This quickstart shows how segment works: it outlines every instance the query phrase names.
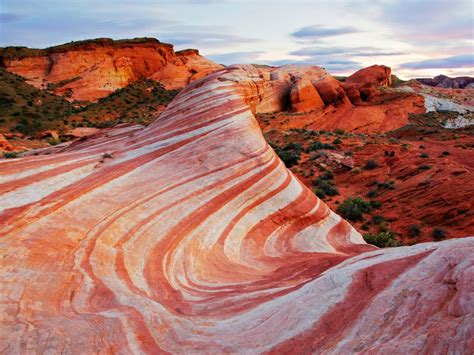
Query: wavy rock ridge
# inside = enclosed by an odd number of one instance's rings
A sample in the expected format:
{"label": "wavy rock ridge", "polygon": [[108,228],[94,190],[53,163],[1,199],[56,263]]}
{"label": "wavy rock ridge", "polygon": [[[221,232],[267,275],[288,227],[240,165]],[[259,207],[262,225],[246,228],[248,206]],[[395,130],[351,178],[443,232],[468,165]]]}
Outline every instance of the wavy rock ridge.
{"label": "wavy rock ridge", "polygon": [[251,111],[262,101],[262,80],[253,66],[231,67],[188,85],[153,124],[141,131],[120,127],[103,136],[76,143],[61,153],[0,162],[0,273],[1,353],[37,351],[75,352],[172,353],[337,352],[466,352],[472,348],[472,313],[474,237],[386,250],[366,245],[360,235],[307,189],[284,166],[264,140]]}

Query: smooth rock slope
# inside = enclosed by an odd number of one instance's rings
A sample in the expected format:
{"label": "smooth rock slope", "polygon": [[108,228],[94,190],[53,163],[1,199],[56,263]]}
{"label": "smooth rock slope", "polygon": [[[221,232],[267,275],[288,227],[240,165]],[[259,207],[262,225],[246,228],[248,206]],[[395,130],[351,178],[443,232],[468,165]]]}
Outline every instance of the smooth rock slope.
{"label": "smooth rock slope", "polygon": [[366,245],[360,235],[322,202],[287,170],[264,140],[253,114],[263,99],[263,80],[254,66],[230,67],[188,85],[153,124],[142,130],[118,128],[65,148],[62,153],[0,161],[0,352],[5,353],[45,352],[70,353],[116,352],[125,353],[358,353],[469,353],[473,346],[474,237],[385,250]]}

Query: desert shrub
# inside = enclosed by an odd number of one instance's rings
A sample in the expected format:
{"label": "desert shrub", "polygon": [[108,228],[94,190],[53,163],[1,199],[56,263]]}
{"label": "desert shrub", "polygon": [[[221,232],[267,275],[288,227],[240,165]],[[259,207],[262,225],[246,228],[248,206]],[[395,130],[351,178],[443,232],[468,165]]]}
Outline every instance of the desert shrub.
{"label": "desert shrub", "polygon": [[351,221],[358,221],[363,220],[364,214],[372,211],[371,203],[366,201],[359,197],[348,197],[338,206],[337,211],[342,217]]}
{"label": "desert shrub", "polygon": [[336,145],[342,144],[342,140],[340,138],[336,138],[332,143]]}
{"label": "desert shrub", "polygon": [[376,190],[372,190],[370,191],[365,195],[369,198],[374,198],[378,196],[378,192]]}
{"label": "desert shrub", "polygon": [[334,129],[333,133],[337,135],[343,135],[345,134],[345,130],[340,128],[335,128],[337,129]]}
{"label": "desert shrub", "polygon": [[315,193],[319,198],[323,198],[327,196],[334,196],[339,195],[339,191],[335,185],[333,180],[334,174],[330,171],[326,171],[321,174],[312,183],[317,187]]}
{"label": "desert shrub", "polygon": [[377,182],[377,187],[380,189],[384,189],[393,190],[395,189],[394,182],[395,181],[390,181],[388,182]]}
{"label": "desert shrub", "polygon": [[397,247],[403,245],[400,241],[395,238],[395,234],[393,232],[389,231],[383,231],[385,232],[371,233],[367,233],[363,235],[363,237],[367,243],[372,244],[381,248],[390,247]]}
{"label": "desert shrub", "polygon": [[324,191],[325,195],[332,196],[334,196],[339,195],[339,191],[335,185],[334,187],[334,184],[332,180],[320,180],[317,186],[320,190]]}
{"label": "desert shrub", "polygon": [[447,151],[444,151],[440,154],[444,156],[450,155],[451,154]]}
{"label": "desert shrub", "polygon": [[6,159],[10,159],[17,158],[17,153],[15,152],[3,152],[3,157]]}
{"label": "desert shrub", "polygon": [[447,234],[443,229],[439,228],[434,228],[432,232],[432,236],[434,240],[439,241],[445,239],[447,236]]}
{"label": "desert shrub", "polygon": [[377,225],[382,223],[385,222],[385,217],[381,215],[376,215],[372,216],[372,219],[371,219],[373,223],[377,224]]}
{"label": "desert shrub", "polygon": [[328,170],[329,171],[326,171],[321,174],[320,174],[318,178],[324,180],[331,180],[335,177],[334,176],[332,172]]}
{"label": "desert shrub", "polygon": [[310,152],[323,149],[329,150],[333,150],[336,148],[332,145],[327,143],[323,143],[319,141],[317,141],[313,143],[307,148],[308,153],[309,152]]}
{"label": "desert shrub", "polygon": [[381,207],[382,203],[381,205],[381,202],[375,200],[371,200],[369,203],[370,205],[373,209],[377,209]]}
{"label": "desert shrub", "polygon": [[408,235],[410,238],[414,238],[420,236],[421,234],[421,230],[419,226],[415,224],[414,225],[410,225],[408,228]]}
{"label": "desert shrub", "polygon": [[379,166],[375,160],[367,160],[365,164],[365,169],[367,170],[371,170],[375,169]]}
{"label": "desert shrub", "polygon": [[429,155],[427,153],[423,153],[419,155],[421,156],[419,157],[424,158],[429,158]]}
{"label": "desert shrub", "polygon": [[298,164],[300,157],[300,153],[297,151],[288,150],[282,149],[276,149],[275,151],[279,157],[284,163],[288,168]]}

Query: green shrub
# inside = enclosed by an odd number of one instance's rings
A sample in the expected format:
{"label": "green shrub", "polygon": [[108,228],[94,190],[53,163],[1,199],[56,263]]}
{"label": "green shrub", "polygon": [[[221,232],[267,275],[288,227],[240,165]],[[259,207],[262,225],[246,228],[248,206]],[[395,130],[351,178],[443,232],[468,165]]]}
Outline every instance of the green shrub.
{"label": "green shrub", "polygon": [[377,209],[381,207],[382,203],[381,205],[381,202],[375,200],[371,200],[369,203],[370,205],[373,209]]}
{"label": "green shrub", "polygon": [[434,228],[432,232],[432,236],[434,240],[439,241],[445,239],[447,236],[447,234],[443,229],[439,228]]}
{"label": "green shrub", "polygon": [[381,215],[376,215],[372,216],[372,222],[378,225],[379,224],[383,223],[384,221],[385,223],[385,217]]}
{"label": "green shrub", "polygon": [[340,128],[335,128],[337,129],[334,129],[333,133],[337,135],[343,135],[345,134],[345,130]]}
{"label": "green shrub", "polygon": [[307,148],[308,153],[309,152],[310,152],[323,149],[329,150],[333,150],[336,148],[330,144],[326,143],[323,143],[319,141],[317,141],[313,143]]}
{"label": "green shrub", "polygon": [[412,238],[419,237],[421,234],[421,230],[419,226],[414,224],[415,225],[410,225],[408,228],[408,234],[410,238]]}
{"label": "green shrub", "polygon": [[338,206],[337,211],[342,217],[351,221],[358,221],[363,220],[364,214],[372,211],[371,203],[366,201],[359,197],[348,197]]}
{"label": "green shrub", "polygon": [[320,174],[318,178],[324,180],[332,180],[334,177],[333,173],[330,171],[326,171],[321,174]]}
{"label": "green shrub", "polygon": [[333,142],[333,144],[337,145],[342,144],[342,140],[340,138],[336,138]]}
{"label": "green shrub", "polygon": [[365,169],[367,170],[371,170],[375,169],[379,166],[375,160],[367,160],[365,164]]}
{"label": "green shrub", "polygon": [[363,235],[364,238],[367,243],[372,244],[381,248],[390,247],[397,247],[403,245],[400,241],[395,238],[395,234],[393,232],[389,231],[383,231],[385,232],[373,233],[367,233]]}
{"label": "green shrub", "polygon": [[384,189],[393,190],[395,189],[394,182],[395,181],[390,181],[388,182],[377,182],[377,187],[380,189]]}
{"label": "green shrub", "polygon": [[6,159],[10,159],[17,158],[18,155],[17,152],[5,152],[4,151],[3,156]]}
{"label": "green shrub", "polygon": [[318,186],[319,190],[320,190],[324,191],[325,195],[332,196],[340,195],[339,194],[339,192],[336,186],[334,186],[334,184],[332,180],[320,180],[317,186]]}
{"label": "green shrub", "polygon": [[369,198],[374,198],[378,196],[378,192],[376,190],[372,190],[370,191],[365,195]]}
{"label": "green shrub", "polygon": [[276,149],[275,151],[279,157],[284,163],[288,168],[298,164],[300,158],[300,154],[296,151],[292,151],[280,149]]}
{"label": "green shrub", "polygon": [[335,196],[340,194],[337,188],[334,184],[333,178],[334,176],[331,171],[325,171],[316,178],[313,183],[317,188],[315,191],[315,193],[318,197],[323,198],[326,196]]}
{"label": "green shrub", "polygon": [[429,158],[429,155],[427,153],[423,153],[419,155],[421,156],[419,157],[424,158]]}

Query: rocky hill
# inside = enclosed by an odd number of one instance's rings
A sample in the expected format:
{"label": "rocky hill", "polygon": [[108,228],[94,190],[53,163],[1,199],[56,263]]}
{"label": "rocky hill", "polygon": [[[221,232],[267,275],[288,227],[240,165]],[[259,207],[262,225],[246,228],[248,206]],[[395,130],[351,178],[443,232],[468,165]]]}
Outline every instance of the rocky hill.
{"label": "rocky hill", "polygon": [[[141,79],[113,92],[109,96],[99,99],[97,103],[89,102],[71,103],[63,97],[53,94],[50,90],[38,89],[26,82],[24,78],[0,68],[0,134],[9,139],[9,150],[21,151],[30,149],[46,147],[78,136],[78,129],[84,127],[96,129],[110,127],[120,124],[129,123],[149,124],[159,115],[178,92],[178,90],[167,90],[157,81],[150,79]],[[0,145],[0,151],[5,150]]]}
{"label": "rocky hill", "polygon": [[[271,82],[253,66],[233,66],[189,84],[147,128],[118,127],[65,147],[56,147],[47,152],[0,162],[0,299],[1,325],[0,350],[19,354],[31,347],[63,353],[94,353],[102,351],[130,353],[305,353],[310,352],[333,353],[373,352],[384,353],[468,353],[472,346],[472,281],[474,237],[381,250],[365,243],[358,231],[332,211],[291,173],[265,141],[253,113],[281,104],[277,97],[288,78],[295,74],[292,67],[270,73]],[[317,68],[308,73],[325,105],[348,105],[344,90]]]}
{"label": "rocky hill", "polygon": [[115,40],[104,38],[69,43],[44,49],[32,49],[24,47],[6,47],[0,49],[0,64],[7,70],[26,78],[28,83],[40,89],[47,89],[70,100],[77,100],[94,101],[143,78],[152,79],[158,81],[167,89],[176,89],[223,67],[199,55],[198,50],[187,50],[175,52],[171,44],[163,43],[153,38],[138,38],[130,40]]}
{"label": "rocky hill", "polygon": [[452,78],[445,75],[440,75],[433,78],[421,78],[415,79],[419,82],[426,85],[439,87],[444,88],[462,89],[467,88],[474,88],[474,78],[466,76],[464,77],[458,77]]}

